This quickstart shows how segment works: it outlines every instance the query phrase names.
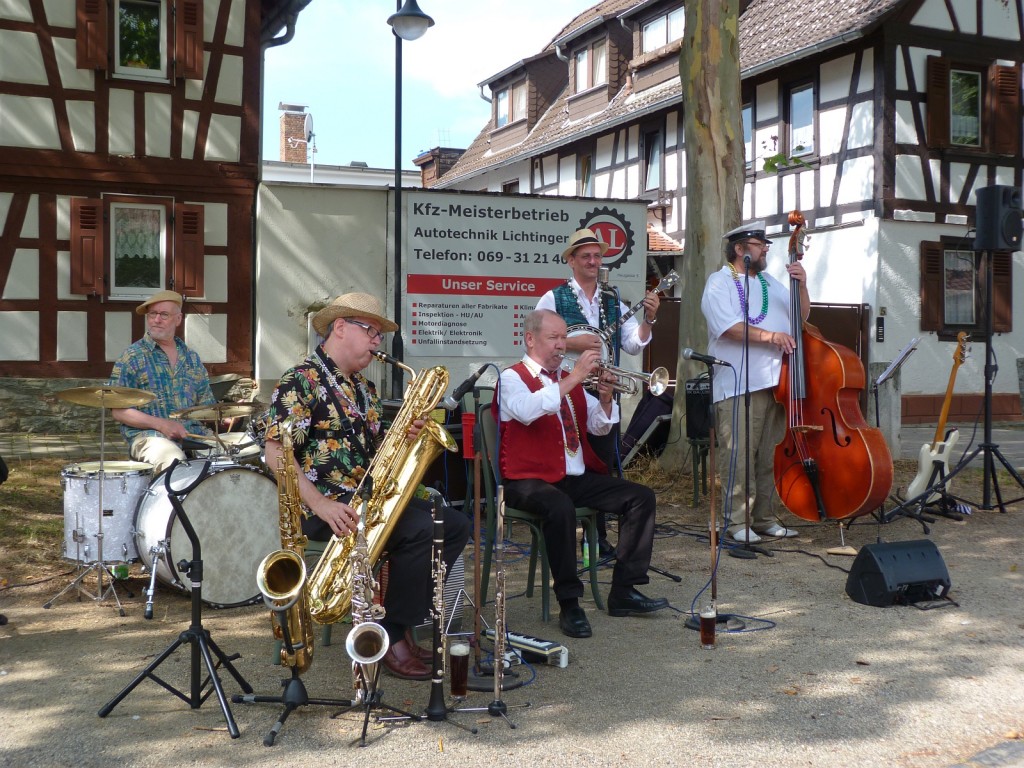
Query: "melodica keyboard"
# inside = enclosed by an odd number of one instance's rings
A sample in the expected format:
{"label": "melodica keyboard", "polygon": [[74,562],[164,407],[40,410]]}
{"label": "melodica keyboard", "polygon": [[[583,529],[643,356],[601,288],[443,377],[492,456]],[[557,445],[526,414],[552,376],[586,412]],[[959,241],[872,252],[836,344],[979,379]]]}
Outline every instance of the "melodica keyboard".
{"label": "melodica keyboard", "polygon": [[[546,663],[548,665],[563,668],[568,667],[568,649],[559,643],[511,631],[506,631],[507,642],[513,648],[520,652],[526,660]],[[484,637],[493,642],[495,638],[494,628],[486,628],[480,633]]]}

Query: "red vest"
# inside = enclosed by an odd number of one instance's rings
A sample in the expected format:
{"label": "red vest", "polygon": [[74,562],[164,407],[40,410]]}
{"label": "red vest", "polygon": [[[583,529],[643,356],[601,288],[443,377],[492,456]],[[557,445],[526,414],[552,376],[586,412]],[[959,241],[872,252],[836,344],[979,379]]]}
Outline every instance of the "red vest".
{"label": "red vest", "polygon": [[[566,473],[564,435],[560,413],[543,415],[528,426],[514,419],[500,422],[500,443],[499,466],[503,478],[508,480],[527,479],[539,479],[549,483],[554,483],[564,478]],[[587,401],[582,386],[577,386],[569,393],[577,418],[584,463],[587,470],[602,474],[608,474],[608,467],[591,449],[586,435],[587,413]],[[524,363],[520,362],[511,367],[520,377],[532,393],[542,389],[543,383],[531,373]]]}

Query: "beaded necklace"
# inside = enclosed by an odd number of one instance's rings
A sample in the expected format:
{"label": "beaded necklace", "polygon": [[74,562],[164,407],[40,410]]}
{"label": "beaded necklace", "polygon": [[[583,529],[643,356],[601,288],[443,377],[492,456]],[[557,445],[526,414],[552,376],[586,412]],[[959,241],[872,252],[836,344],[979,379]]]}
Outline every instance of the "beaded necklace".
{"label": "beaded necklace", "polygon": [[[355,397],[355,399],[341,386],[331,370],[317,350],[316,361],[334,391],[340,395],[355,414],[365,422],[367,418],[370,399],[362,383],[353,377],[351,383],[347,378],[342,378]],[[363,405],[359,406],[360,401]]]}
{"label": "beaded necklace", "polygon": [[760,271],[757,275],[761,287],[762,295],[762,304],[760,314],[753,318],[749,317],[748,303],[741,280],[737,271],[731,262],[728,265],[738,294],[741,307],[744,313],[748,315],[747,319],[751,325],[758,325],[763,322],[767,314],[769,302],[768,297],[768,287],[766,281]]}
{"label": "beaded necklace", "polygon": [[[598,327],[602,330],[608,326],[604,302],[599,291],[595,291],[595,295],[598,299],[599,322]],[[571,278],[567,283],[572,294],[576,302],[581,314],[584,318],[589,319],[589,315],[585,310],[579,298],[579,293],[573,289]]]}
{"label": "beaded necklace", "polygon": [[[571,398],[568,394],[562,398],[563,403],[567,404],[569,412],[571,416],[573,428],[577,437],[577,449],[570,450],[566,442],[565,446],[565,451],[571,457],[575,457],[579,451],[580,439],[580,432],[574,406]],[[561,379],[560,371],[550,372],[542,369],[542,373],[556,383]],[[563,430],[567,429],[567,424],[563,420]]]}

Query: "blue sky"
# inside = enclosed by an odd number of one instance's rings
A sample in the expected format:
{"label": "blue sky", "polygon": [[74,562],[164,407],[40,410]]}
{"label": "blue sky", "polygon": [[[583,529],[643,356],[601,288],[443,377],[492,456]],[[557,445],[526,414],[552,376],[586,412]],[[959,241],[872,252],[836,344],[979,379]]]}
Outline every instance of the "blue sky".
{"label": "blue sky", "polygon": [[[394,38],[385,20],[397,9],[393,0],[314,0],[299,16],[295,37],[290,43],[266,51],[263,106],[264,160],[279,160],[279,102],[306,105],[313,116],[317,164],[345,165],[352,161],[364,161],[372,167],[393,168],[394,155]],[[421,9],[435,19],[435,25],[419,40],[403,43],[403,167],[414,171],[412,157],[438,145],[466,148],[487,121],[490,105],[481,99],[478,83],[519,60],[537,54],[575,15],[595,4],[594,0],[418,0]]]}

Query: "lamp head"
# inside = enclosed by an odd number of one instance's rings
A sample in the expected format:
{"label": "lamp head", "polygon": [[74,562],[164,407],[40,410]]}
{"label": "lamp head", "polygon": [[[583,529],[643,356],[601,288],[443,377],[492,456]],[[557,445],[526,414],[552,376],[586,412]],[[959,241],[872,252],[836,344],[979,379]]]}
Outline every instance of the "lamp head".
{"label": "lamp head", "polygon": [[422,11],[415,0],[405,0],[400,10],[388,18],[387,23],[393,27],[394,33],[404,40],[411,41],[419,38],[435,23],[433,19]]}

